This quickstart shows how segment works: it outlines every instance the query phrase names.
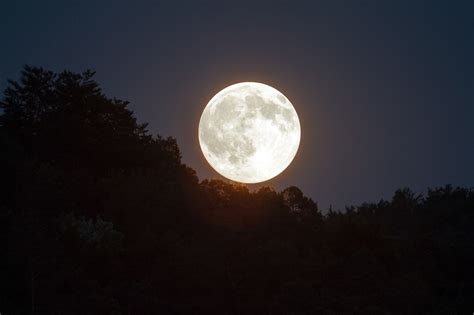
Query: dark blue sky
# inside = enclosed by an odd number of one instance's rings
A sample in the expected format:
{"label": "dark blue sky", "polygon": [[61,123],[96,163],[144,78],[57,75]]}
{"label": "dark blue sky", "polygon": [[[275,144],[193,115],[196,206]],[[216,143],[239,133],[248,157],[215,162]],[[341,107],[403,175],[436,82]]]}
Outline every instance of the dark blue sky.
{"label": "dark blue sky", "polygon": [[151,132],[176,137],[186,163],[196,169],[200,178],[218,177],[203,159],[197,140],[197,128],[201,111],[212,96],[225,86],[242,81],[257,81],[271,85],[283,92],[294,104],[302,123],[302,143],[294,162],[283,174],[268,183],[279,189],[292,185],[298,186],[325,208],[330,204],[340,208],[347,204],[390,198],[395,189],[406,186],[422,193],[427,187],[449,184],[474,187],[474,6],[472,1],[419,1],[367,1],[285,2],[269,1],[266,5],[253,2],[230,2],[170,1],[166,4],[135,1],[1,1],[0,6],[0,89],[5,89],[7,78],[17,78],[24,63],[59,71],[65,69],[80,71],[90,68],[97,71],[96,77],[108,95],[128,100],[140,122],[149,122]]}

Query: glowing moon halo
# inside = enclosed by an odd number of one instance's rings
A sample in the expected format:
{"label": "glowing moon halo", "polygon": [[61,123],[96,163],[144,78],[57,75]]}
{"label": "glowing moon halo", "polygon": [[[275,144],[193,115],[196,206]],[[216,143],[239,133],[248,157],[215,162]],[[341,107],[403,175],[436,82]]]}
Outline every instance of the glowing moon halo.
{"label": "glowing moon halo", "polygon": [[199,125],[199,141],[201,149],[208,163],[221,175],[234,181],[245,183],[256,183],[268,180],[276,176],[289,166],[295,156],[299,146],[301,134],[300,123],[296,112],[292,104],[281,92],[265,84],[254,82],[242,82],[226,87],[218,93],[209,101],[202,114]]}

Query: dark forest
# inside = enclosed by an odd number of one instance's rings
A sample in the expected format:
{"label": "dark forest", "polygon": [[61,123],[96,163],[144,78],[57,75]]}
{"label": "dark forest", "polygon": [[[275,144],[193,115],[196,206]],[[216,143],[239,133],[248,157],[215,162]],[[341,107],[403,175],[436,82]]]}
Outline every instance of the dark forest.
{"label": "dark forest", "polygon": [[0,101],[0,197],[0,238],[2,253],[0,264],[0,314],[409,314],[471,314],[474,310],[474,189],[448,186],[429,188],[422,196],[405,187],[395,191],[391,199],[348,207],[340,211],[321,209],[295,185],[278,192],[268,186],[251,191],[247,186],[214,179],[200,181],[194,170],[182,163],[180,150],[174,138],[149,134],[146,124],[138,123],[127,102],[104,95],[92,72],[76,73],[66,71],[58,73],[26,65],[18,81],[10,81]]}

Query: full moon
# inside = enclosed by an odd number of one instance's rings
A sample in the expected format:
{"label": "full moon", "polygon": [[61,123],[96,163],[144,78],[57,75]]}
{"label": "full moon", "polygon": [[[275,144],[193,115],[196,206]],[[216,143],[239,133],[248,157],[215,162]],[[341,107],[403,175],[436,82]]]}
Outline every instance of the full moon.
{"label": "full moon", "polygon": [[236,182],[249,183],[259,183],[270,179],[276,176],[289,166],[295,156],[299,146],[301,134],[300,123],[296,112],[292,104],[281,92],[270,86],[261,83],[251,82],[242,82],[227,87],[219,92],[209,101],[202,114],[199,125],[199,143],[206,160],[221,175]]}

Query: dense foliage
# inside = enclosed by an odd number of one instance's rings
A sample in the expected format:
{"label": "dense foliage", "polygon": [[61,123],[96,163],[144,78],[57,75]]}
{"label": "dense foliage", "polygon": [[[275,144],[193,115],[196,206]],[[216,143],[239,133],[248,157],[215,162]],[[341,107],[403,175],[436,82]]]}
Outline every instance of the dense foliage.
{"label": "dense foliage", "polygon": [[270,314],[438,313],[442,314],[469,313],[474,312],[474,190],[447,186],[429,190],[426,196],[416,195],[407,189],[398,190],[391,200],[351,207],[342,212],[330,211],[323,216],[316,204],[295,186],[278,192],[269,187],[250,192],[247,187],[218,180],[199,181],[194,171],[182,163],[175,139],[149,135],[145,125],[138,124],[126,102],[108,98],[103,94],[90,71],[80,74],[69,72],[56,73],[26,66],[19,82],[11,81],[1,101],[0,130],[0,238],[2,253],[0,264],[0,313],[5,314],[145,314],[169,313]]}

